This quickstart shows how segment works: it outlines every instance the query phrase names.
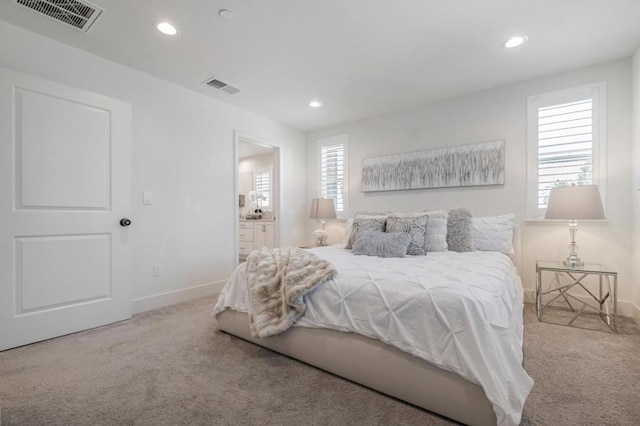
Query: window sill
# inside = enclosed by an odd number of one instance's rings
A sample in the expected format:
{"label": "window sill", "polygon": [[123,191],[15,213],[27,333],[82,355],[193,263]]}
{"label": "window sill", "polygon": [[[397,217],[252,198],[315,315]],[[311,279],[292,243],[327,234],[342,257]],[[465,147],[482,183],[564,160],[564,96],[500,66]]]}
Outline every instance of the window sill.
{"label": "window sill", "polygon": [[[524,223],[526,225],[560,225],[567,226],[569,222],[568,220],[556,219],[531,218],[525,220]],[[606,219],[602,220],[578,220],[578,226],[586,225],[590,225],[603,226],[609,225],[609,221]]]}

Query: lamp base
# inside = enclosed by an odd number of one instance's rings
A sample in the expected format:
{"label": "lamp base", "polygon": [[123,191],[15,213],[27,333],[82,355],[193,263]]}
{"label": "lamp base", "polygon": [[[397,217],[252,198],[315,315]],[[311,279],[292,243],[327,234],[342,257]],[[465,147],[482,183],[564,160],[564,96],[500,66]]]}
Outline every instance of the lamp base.
{"label": "lamp base", "polygon": [[319,230],[315,230],[312,234],[314,238],[316,246],[327,246],[328,232],[322,229],[317,229]]}
{"label": "lamp base", "polygon": [[578,256],[578,247],[575,240],[577,232],[577,221],[573,220],[569,222],[569,229],[571,238],[571,242],[569,246],[569,256],[562,262],[565,266],[573,268],[583,266],[584,264]]}
{"label": "lamp base", "polygon": [[584,262],[579,259],[572,259],[568,257],[567,259],[563,261],[563,265],[571,268],[584,266]]}

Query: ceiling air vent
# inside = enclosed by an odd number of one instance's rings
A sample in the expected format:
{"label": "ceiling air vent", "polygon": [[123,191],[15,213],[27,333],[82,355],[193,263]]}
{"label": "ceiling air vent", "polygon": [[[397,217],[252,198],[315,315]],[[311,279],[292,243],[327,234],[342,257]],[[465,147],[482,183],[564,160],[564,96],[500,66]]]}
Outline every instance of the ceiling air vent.
{"label": "ceiling air vent", "polygon": [[232,95],[239,92],[241,90],[224,82],[215,78],[211,79],[204,82],[204,83],[211,87],[225,92]]}
{"label": "ceiling air vent", "polygon": [[11,0],[11,2],[27,7],[35,11],[80,30],[86,32],[100,15],[104,10],[86,1],[72,0]]}

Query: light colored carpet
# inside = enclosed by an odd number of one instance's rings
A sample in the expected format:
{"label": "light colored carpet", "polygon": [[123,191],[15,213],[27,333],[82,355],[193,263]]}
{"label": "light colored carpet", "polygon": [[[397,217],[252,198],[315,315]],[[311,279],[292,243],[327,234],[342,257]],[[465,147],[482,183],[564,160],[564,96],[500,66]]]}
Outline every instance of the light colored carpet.
{"label": "light colored carpet", "polygon": [[[223,333],[215,332],[209,315],[215,299],[209,297],[139,315],[127,321],[7,351],[0,353],[0,425],[193,425],[203,424],[288,425],[418,424],[429,425],[452,424],[448,420]],[[640,330],[631,320],[623,321],[621,334],[616,335],[537,322],[531,306],[526,306],[525,367],[536,383],[525,407],[523,425],[637,425],[640,421]]]}

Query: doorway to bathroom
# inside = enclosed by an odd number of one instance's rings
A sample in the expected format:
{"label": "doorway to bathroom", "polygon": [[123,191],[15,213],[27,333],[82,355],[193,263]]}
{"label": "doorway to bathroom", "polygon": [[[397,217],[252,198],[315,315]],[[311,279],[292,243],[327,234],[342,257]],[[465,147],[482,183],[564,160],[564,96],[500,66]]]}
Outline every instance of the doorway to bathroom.
{"label": "doorway to bathroom", "polygon": [[245,260],[251,251],[260,249],[264,247],[273,248],[279,246],[280,176],[280,147],[273,142],[241,132],[236,132],[235,141],[236,165],[235,199],[236,213],[236,223],[235,258],[238,263]]}

